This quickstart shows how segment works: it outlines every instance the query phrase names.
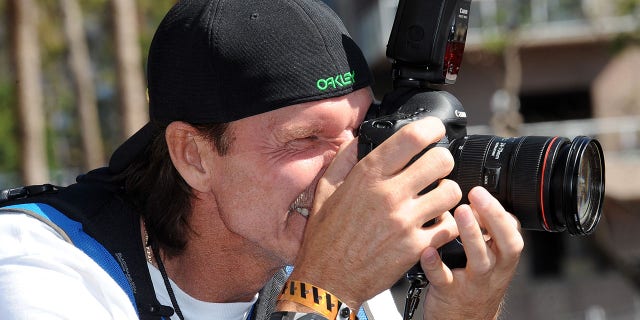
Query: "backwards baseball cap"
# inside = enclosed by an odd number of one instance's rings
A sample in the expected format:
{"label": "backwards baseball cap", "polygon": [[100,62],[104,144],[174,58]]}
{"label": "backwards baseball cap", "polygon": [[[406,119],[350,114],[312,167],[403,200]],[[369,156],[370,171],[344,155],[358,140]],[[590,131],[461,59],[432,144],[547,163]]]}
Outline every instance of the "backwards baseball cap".
{"label": "backwards baseball cap", "polygon": [[110,172],[121,172],[142,153],[158,133],[157,124],[181,121],[197,124],[230,122],[291,105],[345,95],[371,84],[372,76],[362,52],[351,38],[339,17],[320,0],[181,0],[169,11],[156,31],[150,49],[147,68],[150,122],[120,146],[112,156],[109,164]]}

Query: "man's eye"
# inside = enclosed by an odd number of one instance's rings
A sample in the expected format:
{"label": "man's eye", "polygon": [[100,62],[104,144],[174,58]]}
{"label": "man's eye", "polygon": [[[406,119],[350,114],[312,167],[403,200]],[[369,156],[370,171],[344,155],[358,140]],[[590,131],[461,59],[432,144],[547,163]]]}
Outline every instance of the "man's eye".
{"label": "man's eye", "polygon": [[306,136],[308,137],[301,138],[297,138],[292,140],[287,143],[287,146],[292,149],[296,149],[298,150],[302,149],[306,149],[314,145],[316,141],[320,139],[316,136]]}

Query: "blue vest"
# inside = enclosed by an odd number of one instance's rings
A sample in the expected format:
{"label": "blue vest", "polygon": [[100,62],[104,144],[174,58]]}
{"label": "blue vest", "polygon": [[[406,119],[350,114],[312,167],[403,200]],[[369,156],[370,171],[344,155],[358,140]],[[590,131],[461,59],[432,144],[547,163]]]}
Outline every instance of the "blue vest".
{"label": "blue vest", "polygon": [[56,209],[49,205],[41,203],[26,203],[22,204],[12,205],[2,208],[9,211],[15,211],[30,215],[44,222],[56,230],[61,236],[81,250],[90,257],[111,276],[128,296],[133,306],[137,308],[131,284],[127,278],[131,276],[125,273],[116,259],[108,251],[105,247],[93,238],[83,231],[82,224],[69,218]]}
{"label": "blue vest", "polygon": [[[139,216],[122,194],[120,185],[105,167],[92,171],[85,175],[79,176],[76,183],[64,188],[47,185],[25,187],[2,191],[0,195],[0,206],[3,211],[11,211],[24,213],[40,220],[49,225],[68,241],[88,255],[112,277],[128,296],[140,319],[149,320],[168,318],[173,312],[171,308],[161,305],[157,300],[147,265],[144,248],[141,241]],[[118,237],[113,237],[113,230],[118,230]]]}

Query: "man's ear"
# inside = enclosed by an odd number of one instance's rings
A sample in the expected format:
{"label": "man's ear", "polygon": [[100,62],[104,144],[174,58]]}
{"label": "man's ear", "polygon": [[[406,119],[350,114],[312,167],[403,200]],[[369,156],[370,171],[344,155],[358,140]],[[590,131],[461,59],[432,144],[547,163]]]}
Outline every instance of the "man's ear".
{"label": "man's ear", "polygon": [[212,151],[211,145],[201,136],[196,128],[187,123],[179,121],[176,121],[169,124],[166,129],[165,136],[169,153],[174,166],[179,173],[191,188],[205,193],[210,185],[210,173],[204,162],[208,158],[208,153]]}

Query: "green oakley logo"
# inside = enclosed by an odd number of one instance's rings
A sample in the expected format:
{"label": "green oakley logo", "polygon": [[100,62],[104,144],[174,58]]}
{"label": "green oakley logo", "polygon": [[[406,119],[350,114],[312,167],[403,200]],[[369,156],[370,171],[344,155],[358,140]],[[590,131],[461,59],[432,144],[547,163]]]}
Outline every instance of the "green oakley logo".
{"label": "green oakley logo", "polygon": [[351,71],[343,74],[339,74],[333,77],[329,77],[325,79],[321,79],[317,80],[316,85],[319,90],[324,91],[330,88],[344,87],[355,83],[355,71]]}

